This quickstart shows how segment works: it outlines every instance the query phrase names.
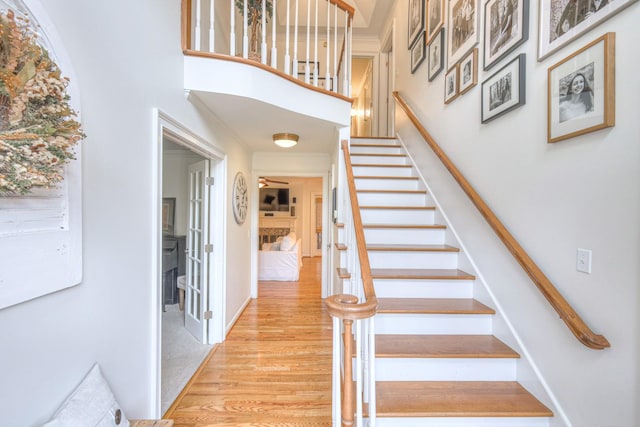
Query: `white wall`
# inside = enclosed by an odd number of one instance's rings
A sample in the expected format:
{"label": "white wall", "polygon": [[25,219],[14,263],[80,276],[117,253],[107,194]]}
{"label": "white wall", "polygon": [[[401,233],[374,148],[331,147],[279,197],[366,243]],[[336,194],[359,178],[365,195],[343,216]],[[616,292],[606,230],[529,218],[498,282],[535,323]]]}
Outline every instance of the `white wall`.
{"label": "white wall", "polygon": [[[0,311],[0,365],[4,368],[0,385],[0,424],[10,426],[37,426],[45,422],[96,360],[100,363],[117,397],[131,418],[157,417],[154,362],[157,349],[152,347],[156,331],[152,326],[155,301],[151,297],[157,284],[152,280],[156,251],[151,242],[156,231],[152,227],[159,199],[156,174],[160,154],[152,142],[157,131],[152,125],[153,108],[158,107],[227,154],[227,192],[237,169],[250,173],[250,160],[243,146],[224,131],[224,125],[201,108],[184,99],[183,59],[180,49],[180,2],[169,0],[90,2],[75,0],[50,0],[43,3],[64,44],[75,70],[80,87],[83,124],[87,137],[83,143],[83,282],[78,286]],[[248,298],[250,285],[249,269],[237,268],[233,261],[249,253],[249,227],[229,223],[227,231],[228,272],[227,313],[229,317]],[[230,204],[226,211],[232,219]]]}
{"label": "white wall", "polygon": [[[420,163],[420,167],[498,301],[571,424],[577,427],[627,427],[639,425],[640,294],[637,287],[640,282],[640,190],[640,123],[636,106],[640,85],[636,75],[640,62],[637,55],[639,3],[633,5],[543,61],[536,62],[538,3],[533,1],[530,8],[530,39],[510,56],[526,52],[526,105],[484,125],[480,122],[480,84],[502,66],[484,72],[479,70],[479,85],[447,106],[443,101],[444,72],[432,82],[428,83],[426,62],[412,75],[409,69],[410,58],[406,45],[407,3],[397,2],[392,17],[396,23],[396,88],[412,107],[427,129],[515,237],[593,330],[606,336],[612,347],[601,351],[588,349],[577,341],[557,315],[505,251],[462,194],[455,193],[453,181],[435,166],[435,161],[402,113],[397,113],[397,129]],[[552,65],[608,31],[616,32],[616,127],[553,144],[546,143],[547,70]],[[593,272],[589,275],[576,271],[576,248],[593,250]],[[527,375],[522,374],[522,381],[528,383]]]}

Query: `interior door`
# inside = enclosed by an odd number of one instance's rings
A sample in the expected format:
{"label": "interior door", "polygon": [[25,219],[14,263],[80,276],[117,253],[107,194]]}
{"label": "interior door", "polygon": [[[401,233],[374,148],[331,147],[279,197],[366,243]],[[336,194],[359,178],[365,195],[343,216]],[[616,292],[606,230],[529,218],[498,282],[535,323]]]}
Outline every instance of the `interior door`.
{"label": "interior door", "polygon": [[323,252],[322,247],[322,217],[323,201],[321,192],[312,192],[311,195],[310,217],[311,221],[311,235],[313,236],[310,247],[311,256],[322,256]]}
{"label": "interior door", "polygon": [[208,296],[209,258],[211,252],[208,248],[209,234],[209,160],[203,160],[189,166],[189,212],[186,263],[185,316],[185,328],[200,342],[205,344],[207,329],[207,323],[205,316]]}

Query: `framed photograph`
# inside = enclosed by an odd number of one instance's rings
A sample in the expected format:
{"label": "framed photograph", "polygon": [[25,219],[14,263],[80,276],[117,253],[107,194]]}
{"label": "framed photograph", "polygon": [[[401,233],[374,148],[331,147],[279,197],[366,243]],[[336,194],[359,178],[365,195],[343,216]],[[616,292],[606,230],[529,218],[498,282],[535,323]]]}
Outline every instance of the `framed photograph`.
{"label": "framed photograph", "polygon": [[161,213],[162,213],[161,224],[163,234],[174,235],[175,207],[176,202],[176,198],[163,198],[162,204],[162,208]]}
{"label": "framed photograph", "polygon": [[477,85],[478,65],[478,48],[474,48],[460,63],[458,67],[460,75],[459,80],[459,95],[462,95]]}
{"label": "framed photograph", "polygon": [[420,34],[424,32],[425,8],[425,0],[409,0],[408,17],[408,49],[411,49],[413,45],[420,35]]}
{"label": "framed photograph", "polygon": [[456,65],[449,70],[445,76],[445,96],[444,101],[446,105],[451,102],[459,95],[458,80],[458,66]]}
{"label": "framed photograph", "polygon": [[428,56],[428,80],[433,81],[436,76],[444,69],[444,52],[443,48],[444,40],[444,28],[442,28],[435,37],[430,40],[427,50]]}
{"label": "framed photograph", "polygon": [[448,30],[447,43],[447,67],[450,68],[469,52],[479,41],[478,29],[479,21],[479,0],[448,0],[448,17],[447,26]]}
{"label": "framed photograph", "polygon": [[636,1],[637,0],[540,0],[538,54],[538,61],[540,61],[565,45],[598,25]]}
{"label": "framed photograph", "polygon": [[615,125],[615,33],[607,33],[548,69],[548,142],[552,143]]}
{"label": "framed photograph", "polygon": [[411,73],[413,74],[424,60],[426,52],[425,34],[423,31],[413,46],[411,50]]}
{"label": "framed photograph", "polygon": [[[305,67],[308,61],[300,60],[297,63],[297,65],[298,77],[303,76],[304,78],[305,74]],[[314,74],[314,70],[318,70],[319,72],[320,67],[319,62],[316,62],[310,61],[308,62],[309,66],[310,77],[313,78]]]}
{"label": "framed photograph", "polygon": [[528,40],[529,20],[529,0],[490,0],[485,4],[484,25],[484,70],[487,70],[504,58],[517,47]]}
{"label": "framed photograph", "polygon": [[525,54],[521,54],[482,83],[481,98],[481,122],[485,123],[494,119],[525,104]]}
{"label": "framed photograph", "polygon": [[320,87],[330,91],[333,91],[333,80],[335,80],[331,77],[328,82],[328,89],[327,86],[326,81],[326,77],[318,77],[318,87]]}
{"label": "framed photograph", "polygon": [[438,31],[443,27],[444,23],[444,18],[445,4],[444,0],[427,0],[427,36],[426,38],[427,42],[431,42],[434,37],[438,35]]}

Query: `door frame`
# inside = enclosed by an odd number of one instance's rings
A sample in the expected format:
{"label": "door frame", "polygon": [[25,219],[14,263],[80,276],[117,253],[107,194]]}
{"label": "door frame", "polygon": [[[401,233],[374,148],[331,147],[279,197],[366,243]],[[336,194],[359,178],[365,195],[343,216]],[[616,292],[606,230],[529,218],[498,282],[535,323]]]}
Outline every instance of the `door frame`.
{"label": "door frame", "polygon": [[[330,237],[329,230],[331,226],[329,210],[330,190],[331,183],[330,172],[326,171],[310,172],[306,173],[296,172],[285,172],[278,170],[252,170],[251,187],[258,189],[258,177],[265,176],[292,177],[317,177],[322,178],[323,216],[322,222],[323,226],[322,237],[323,244],[321,286],[321,296],[323,299],[331,295],[330,288],[330,278],[332,277],[329,271],[331,264],[329,260],[331,256],[329,241]],[[259,247],[258,243],[259,235],[259,191],[253,191],[252,199],[249,204],[250,205],[251,229],[250,233],[251,237],[251,298],[258,298],[258,253]]]}
{"label": "door frame", "polygon": [[153,410],[156,418],[161,418],[161,362],[162,340],[162,312],[161,308],[162,254],[161,213],[163,182],[163,149],[164,139],[168,136],[190,150],[210,160],[210,176],[214,178],[215,185],[209,187],[210,206],[215,208],[210,210],[209,230],[214,250],[209,268],[217,273],[209,276],[209,297],[206,302],[209,309],[213,311],[213,317],[208,327],[207,342],[211,344],[222,342],[225,336],[224,325],[225,314],[226,252],[226,181],[227,159],[226,153],[217,147],[210,141],[198,135],[180,122],[159,109],[153,108],[153,157],[155,161],[152,165],[152,171],[156,185],[152,187],[151,200],[154,206],[150,221],[152,245],[156,252],[151,256],[151,291],[150,312],[152,320],[151,325],[151,352],[149,365],[151,388],[156,394]]}

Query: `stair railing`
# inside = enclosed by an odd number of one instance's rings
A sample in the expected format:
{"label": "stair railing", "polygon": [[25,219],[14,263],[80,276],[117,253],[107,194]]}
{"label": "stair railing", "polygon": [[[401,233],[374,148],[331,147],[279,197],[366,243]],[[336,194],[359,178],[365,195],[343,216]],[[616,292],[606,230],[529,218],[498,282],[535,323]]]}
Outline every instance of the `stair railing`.
{"label": "stair railing", "polygon": [[[375,339],[374,318],[378,303],[375,293],[365,241],[364,234],[347,141],[342,141],[341,146],[344,156],[340,161],[340,172],[342,187],[346,187],[345,192],[346,203],[341,206],[340,219],[344,225],[343,230],[347,251],[344,261],[351,275],[350,279],[346,281],[342,294],[330,296],[326,300],[329,313],[333,318],[333,425],[346,427],[354,425],[354,414],[356,426],[363,426],[364,410],[363,403],[367,403],[369,426],[374,427],[376,416],[375,387]],[[353,357],[356,365],[354,370]]]}
{"label": "stair railing", "polygon": [[[184,54],[215,57],[220,55],[242,58],[300,80],[306,84],[349,97],[351,96],[351,56],[353,8],[342,0],[182,0],[182,46]],[[323,59],[319,55],[319,47],[325,50]],[[304,50],[302,57],[298,57],[299,50]]]}
{"label": "stair railing", "polygon": [[531,258],[497,217],[431,136],[420,122],[410,107],[397,91],[393,93],[398,105],[405,113],[427,143],[451,174],[507,248],[529,276],[533,282],[574,335],[581,343],[592,349],[602,349],[610,347],[608,340],[602,335],[595,334],[586,324],[573,308]]}

